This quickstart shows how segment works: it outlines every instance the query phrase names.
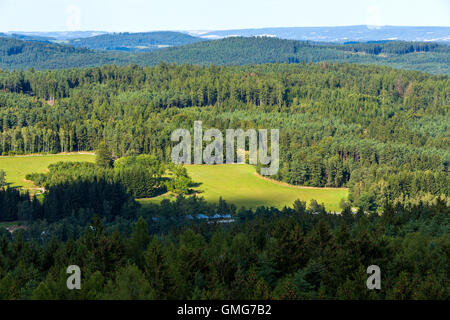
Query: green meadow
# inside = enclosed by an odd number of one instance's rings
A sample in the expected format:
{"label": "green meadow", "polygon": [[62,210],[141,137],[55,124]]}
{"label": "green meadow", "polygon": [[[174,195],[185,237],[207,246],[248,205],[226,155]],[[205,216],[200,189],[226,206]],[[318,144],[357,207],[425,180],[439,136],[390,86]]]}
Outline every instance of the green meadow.
{"label": "green meadow", "polygon": [[95,155],[91,154],[71,153],[66,154],[39,155],[11,156],[4,156],[0,157],[0,168],[6,172],[6,178],[8,183],[12,186],[20,186],[26,188],[33,188],[33,182],[25,180],[25,176],[30,173],[37,172],[45,172],[50,164],[62,161],[95,161]]}
{"label": "green meadow", "polygon": [[[256,168],[250,165],[236,164],[224,165],[190,165],[186,166],[189,174],[195,182],[200,183],[195,189],[198,195],[203,197],[208,201],[218,202],[220,196],[227,201],[234,204],[238,207],[254,208],[258,206],[272,206],[280,208],[287,206],[291,206],[297,198],[308,203],[313,199],[320,203],[324,204],[327,210],[336,211],[340,211],[339,203],[343,198],[347,199],[348,195],[348,189],[344,188],[313,188],[293,186],[262,178],[256,174]],[[163,195],[157,198],[141,200],[142,203],[153,202],[158,202],[169,196]]]}
{"label": "green meadow", "polygon": [[[340,211],[339,204],[342,198],[348,198],[348,188],[314,188],[293,186],[266,179],[256,174],[255,167],[249,165],[225,164],[223,165],[190,165],[186,166],[189,174],[198,185],[194,189],[198,196],[204,197],[207,201],[216,202],[221,197],[227,201],[234,204],[238,207],[254,208],[258,206],[272,206],[280,208],[292,205],[295,200],[299,199],[308,203],[313,199],[324,204],[327,210]],[[71,154],[43,155],[0,157],[0,168],[6,172],[8,182],[13,186],[19,186],[30,189],[34,187],[32,182],[25,180],[26,174],[34,172],[45,172],[50,164],[62,161],[95,161],[95,155],[91,154],[69,153]],[[155,198],[138,200],[143,204],[158,203],[164,198],[173,199],[171,195],[166,194]]]}

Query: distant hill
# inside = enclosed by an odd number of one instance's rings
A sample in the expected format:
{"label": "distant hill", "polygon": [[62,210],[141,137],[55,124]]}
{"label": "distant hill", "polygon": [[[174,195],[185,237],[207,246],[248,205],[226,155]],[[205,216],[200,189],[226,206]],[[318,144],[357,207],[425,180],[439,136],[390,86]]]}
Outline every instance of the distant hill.
{"label": "distant hill", "polygon": [[246,37],[257,36],[266,36],[277,37],[282,39],[299,40],[304,40],[343,43],[353,41],[362,42],[386,40],[409,41],[424,41],[443,42],[450,43],[450,27],[431,27],[387,26],[372,27],[370,26],[361,25],[357,26],[327,27],[299,27],[277,28],[245,29],[193,32],[191,34],[201,37],[211,39],[218,39],[233,36],[242,36]]}
{"label": "distant hill", "polygon": [[387,65],[392,67],[424,71],[439,74],[450,74],[450,47],[446,45],[440,45],[436,43],[408,42],[353,43],[349,44],[328,44],[288,40],[266,37],[255,37],[249,38],[235,37],[218,40],[196,43],[180,47],[175,47],[143,54],[146,64],[156,64],[162,61],[167,62],[183,63],[207,65],[211,64],[228,65],[236,65],[270,63],[310,63],[326,61],[335,62],[373,64]]}
{"label": "distant hill", "polygon": [[[357,25],[353,26],[323,27],[289,27],[246,29],[222,30],[188,31],[184,32],[196,37],[200,37],[206,39],[219,39],[232,36],[241,36],[245,37],[262,36],[278,37],[282,39],[297,40],[303,40],[327,42],[341,43],[352,42],[365,42],[385,40],[408,41],[425,41],[450,43],[450,27],[408,26],[376,26]],[[49,32],[34,32],[14,31],[10,33],[32,36],[35,37],[44,37],[59,40],[68,40],[92,37],[105,34],[113,34],[103,31],[71,31]]]}
{"label": "distant hill", "polygon": [[54,38],[36,35],[31,35],[12,33],[0,33],[0,37],[5,37],[17,39],[27,41],[35,41],[48,42],[52,40],[56,40]]}
{"label": "distant hill", "polygon": [[92,37],[75,39],[69,41],[68,44],[78,47],[85,47],[90,49],[101,50],[136,51],[151,51],[162,48],[172,46],[178,46],[206,40],[196,37],[194,37],[184,33],[168,31],[161,31],[159,32],[129,33],[119,33],[105,34]]}
{"label": "distant hill", "polygon": [[217,65],[236,65],[274,63],[312,63],[325,61],[347,63],[376,64],[440,74],[450,74],[450,47],[446,45],[440,45],[436,43],[412,42],[395,42],[331,44],[288,40],[266,37],[255,37],[249,38],[233,37],[220,40],[210,41],[205,41],[148,52],[132,52],[98,51],[59,44],[31,41],[24,41],[8,38],[0,38],[0,68],[7,69],[33,68],[40,69],[71,68],[75,67],[94,66],[106,64],[124,64],[155,65],[162,62],[182,64]]}
{"label": "distant hill", "polygon": [[126,57],[121,58],[112,53],[104,52],[97,52],[87,49],[44,42],[32,41],[24,41],[12,38],[0,38],[0,68],[5,69],[25,69],[29,68],[44,69],[54,69],[93,66],[112,63],[123,64],[130,62]]}
{"label": "distant hill", "polygon": [[23,35],[36,38],[39,37],[56,40],[67,40],[80,38],[91,37],[108,33],[104,31],[58,31],[42,32],[36,31],[38,32],[15,31],[6,33],[11,34]]}

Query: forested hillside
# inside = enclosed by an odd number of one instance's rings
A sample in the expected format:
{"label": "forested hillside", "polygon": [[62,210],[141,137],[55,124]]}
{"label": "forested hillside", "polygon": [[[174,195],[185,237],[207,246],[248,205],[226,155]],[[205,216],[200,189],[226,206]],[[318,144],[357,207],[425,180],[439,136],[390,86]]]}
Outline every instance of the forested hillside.
{"label": "forested hillside", "polygon": [[[157,65],[161,62],[183,64],[214,65],[235,65],[277,63],[307,63],[328,61],[334,62],[387,65],[397,68],[417,70],[438,74],[450,74],[450,46],[433,43],[407,42],[353,43],[342,45],[286,40],[265,37],[253,38],[234,38],[212,41],[205,41],[148,52],[93,51],[88,49],[48,43],[24,41],[7,38],[0,38],[0,69],[24,69],[32,67],[36,69],[53,69],[90,66],[97,66],[114,63],[120,65],[126,65],[133,63],[143,66]],[[119,45],[116,38],[124,35],[103,35],[79,40],[79,45],[97,48],[111,48]],[[140,46],[141,36],[130,33],[130,46]],[[174,44],[179,42],[192,41],[184,38],[189,36],[183,34],[183,39],[164,37]],[[157,46],[159,40],[154,40]]]}
{"label": "forested hillside", "polygon": [[[269,299],[427,299],[448,300],[449,207],[440,202],[430,206],[422,205],[409,207],[385,205],[382,215],[358,213],[352,215],[348,208],[340,215],[306,209],[304,203],[296,202],[293,208],[278,209],[261,207],[254,211],[242,209],[236,215],[234,224],[207,223],[186,218],[188,214],[206,211],[210,213],[230,212],[230,208],[223,200],[219,206],[210,205],[196,198],[179,198],[173,203],[165,202],[149,211],[139,213],[136,205],[119,185],[109,184],[102,180],[90,184],[77,182],[50,190],[43,203],[24,197],[20,199],[18,192],[0,190],[0,205],[13,202],[30,221],[26,228],[11,234],[0,227],[0,299],[252,299],[256,300]],[[74,213],[52,224],[31,214],[47,215],[56,206],[63,206],[74,201]],[[367,265],[380,265],[383,271],[381,290],[366,290]],[[74,264],[81,268],[83,276],[81,290],[67,290],[67,266]]]}
{"label": "forested hillside", "polygon": [[[1,66],[53,68],[111,63],[126,64],[130,61],[157,66],[115,65],[55,70],[0,71],[0,155],[17,155],[96,150],[96,163],[62,162],[50,165],[47,172],[26,175],[42,192],[31,196],[27,191],[8,186],[8,177],[0,167],[0,299],[435,299],[448,300],[450,173],[450,76],[395,69],[385,66],[339,63],[322,60],[365,62],[398,61],[399,66],[417,65],[439,71],[448,56],[447,47],[433,44],[407,43],[327,45],[259,38],[248,39],[234,38],[220,42],[210,41],[149,53],[111,53],[38,42],[24,42],[12,39],[1,40]],[[191,191],[192,181],[185,167],[170,164],[171,134],[178,127],[192,130],[194,121],[203,120],[203,129],[280,129],[280,170],[272,178],[295,185],[315,187],[349,187],[349,200],[341,202],[341,214],[329,213],[321,203],[297,201],[281,209],[266,206],[253,209],[239,207],[222,197],[216,204]],[[375,264],[383,269],[381,290],[366,290],[367,267]],[[82,290],[67,290],[67,266],[75,264],[82,269]],[[158,204],[140,205],[136,197],[151,197],[170,190],[175,200],[164,199]],[[168,60],[202,65],[164,63]],[[246,194],[249,198],[259,196],[252,190]]]}
{"label": "forested hillside", "polygon": [[156,67],[131,66],[127,67],[105,66],[98,68],[40,71],[0,72],[0,153],[5,154],[94,150],[103,139],[116,157],[145,153],[154,154],[160,161],[169,161],[171,147],[170,136],[173,130],[179,128],[193,128],[194,120],[203,120],[204,128],[213,127],[223,130],[230,128],[280,128],[280,169],[276,179],[299,185],[336,187],[347,186],[351,188],[351,202],[370,211],[378,209],[387,201],[409,202],[430,201],[442,196],[448,201],[450,184],[448,170],[450,159],[449,112],[450,80],[447,76],[435,76],[409,71],[400,71],[386,67],[323,63],[319,64],[271,64],[257,66],[221,67],[180,66],[163,64]]}
{"label": "forested hillside", "polygon": [[244,38],[238,37],[227,38],[227,39],[197,43],[181,47],[170,48],[145,55],[146,64],[153,64],[163,61],[168,62],[197,64],[204,65],[216,64],[223,65],[237,65],[271,63],[297,63],[304,62],[309,63],[327,61],[386,65],[404,69],[411,69],[435,73],[450,74],[450,47],[433,43],[382,42],[378,43],[354,43],[339,45],[301,41],[283,40],[275,38],[263,37]]}
{"label": "forested hillside", "polygon": [[119,56],[112,53],[97,52],[87,49],[61,45],[46,42],[32,41],[24,41],[12,38],[0,38],[0,69],[25,69],[29,68],[46,69],[54,69],[93,66],[112,63],[126,64],[128,60],[124,57]]}
{"label": "forested hillside", "polygon": [[150,51],[168,46],[178,46],[201,41],[205,39],[194,37],[184,33],[168,31],[160,31],[158,32],[128,33],[116,33],[100,35],[92,37],[75,39],[69,41],[68,44],[77,47],[83,47],[91,49],[100,50],[134,51]]}
{"label": "forested hillside", "polygon": [[50,42],[50,40],[56,40],[50,37],[35,35],[30,35],[14,33],[10,33],[4,34],[6,33],[0,33],[0,37],[7,37],[17,39],[19,40],[30,41]]}

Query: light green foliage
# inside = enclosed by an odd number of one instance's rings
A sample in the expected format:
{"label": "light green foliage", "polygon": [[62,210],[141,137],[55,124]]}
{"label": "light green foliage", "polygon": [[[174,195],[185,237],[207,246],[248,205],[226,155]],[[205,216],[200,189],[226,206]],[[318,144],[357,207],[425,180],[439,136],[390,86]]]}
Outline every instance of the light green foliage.
{"label": "light green foliage", "polygon": [[26,180],[26,175],[36,172],[43,173],[47,171],[50,164],[56,163],[62,161],[66,162],[69,161],[82,161],[95,162],[95,156],[91,154],[84,154],[74,153],[72,154],[42,155],[22,156],[16,156],[0,157],[0,168],[6,172],[7,176],[7,182],[11,183],[12,186],[21,186],[27,188],[33,187],[33,183]]}
{"label": "light green foliage", "polygon": [[111,167],[113,162],[112,160],[112,156],[111,152],[104,141],[103,141],[99,143],[99,144],[96,151],[96,164],[101,167],[104,168],[109,168]]}
{"label": "light green foliage", "polygon": [[317,200],[320,203],[324,203],[327,209],[333,211],[340,211],[339,204],[341,199],[346,199],[348,194],[348,190],[344,188],[300,188],[264,179],[256,174],[255,166],[247,165],[217,165],[213,166],[201,165],[192,165],[186,166],[188,174],[192,177],[193,181],[200,183],[200,185],[194,189],[199,191],[199,196],[203,196],[208,201],[218,202],[220,197],[224,198],[227,202],[235,204],[238,207],[244,206],[248,208],[260,206],[272,206],[280,208],[284,206],[292,206],[295,200],[299,199],[308,203],[313,199]]}

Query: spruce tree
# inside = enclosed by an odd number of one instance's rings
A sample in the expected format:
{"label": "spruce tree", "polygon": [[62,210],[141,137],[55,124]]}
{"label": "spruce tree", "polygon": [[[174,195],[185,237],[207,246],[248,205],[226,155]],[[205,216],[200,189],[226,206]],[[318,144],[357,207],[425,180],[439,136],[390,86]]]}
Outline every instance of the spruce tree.
{"label": "spruce tree", "polygon": [[96,164],[101,167],[106,168],[110,168],[112,165],[112,154],[111,152],[104,141],[103,141],[99,143],[99,144],[96,151]]}

